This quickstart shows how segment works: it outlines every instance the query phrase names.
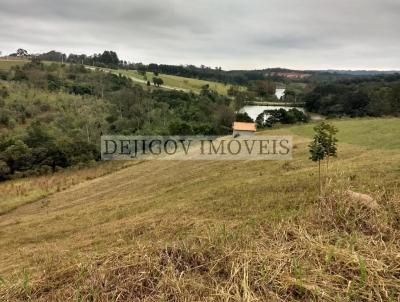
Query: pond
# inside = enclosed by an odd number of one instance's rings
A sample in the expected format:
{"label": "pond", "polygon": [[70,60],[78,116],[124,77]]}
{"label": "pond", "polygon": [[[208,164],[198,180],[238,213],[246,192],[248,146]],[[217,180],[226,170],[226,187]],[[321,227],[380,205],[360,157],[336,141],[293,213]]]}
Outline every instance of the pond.
{"label": "pond", "polygon": [[248,105],[244,107],[239,111],[242,113],[246,112],[251,118],[255,121],[259,114],[260,114],[266,110],[274,110],[283,109],[288,110],[294,108],[295,108],[303,112],[305,112],[305,110],[301,107],[297,107],[277,106],[271,106],[263,105],[265,106],[257,105]]}

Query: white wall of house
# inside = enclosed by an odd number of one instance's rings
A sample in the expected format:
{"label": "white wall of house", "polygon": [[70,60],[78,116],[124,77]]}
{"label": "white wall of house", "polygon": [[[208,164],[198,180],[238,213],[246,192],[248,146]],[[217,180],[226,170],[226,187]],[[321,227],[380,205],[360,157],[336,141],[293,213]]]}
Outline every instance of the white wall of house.
{"label": "white wall of house", "polygon": [[233,137],[246,137],[254,135],[254,132],[252,131],[237,130],[233,130]]}

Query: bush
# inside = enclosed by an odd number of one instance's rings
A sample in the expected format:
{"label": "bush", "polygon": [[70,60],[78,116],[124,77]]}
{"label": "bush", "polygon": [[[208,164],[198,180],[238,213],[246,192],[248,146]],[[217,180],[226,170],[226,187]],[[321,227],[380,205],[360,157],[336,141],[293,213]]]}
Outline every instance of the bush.
{"label": "bush", "polygon": [[12,145],[7,148],[4,152],[5,157],[9,166],[12,170],[13,171],[19,170],[20,171],[28,170],[30,168],[30,164],[32,156],[32,154],[31,150],[24,142],[20,140],[16,140]]}
{"label": "bush", "polygon": [[193,134],[193,132],[192,128],[188,123],[181,121],[175,121],[169,124],[169,130],[171,134],[172,135],[189,135]]}
{"label": "bush", "polygon": [[243,113],[236,113],[235,120],[237,122],[241,122],[254,123],[253,119],[245,112]]}
{"label": "bush", "polygon": [[53,172],[53,170],[50,166],[46,165],[42,165],[44,166],[40,166],[37,170],[40,175],[42,175],[49,174]]}
{"label": "bush", "polygon": [[11,173],[11,169],[10,168],[5,161],[1,160],[0,161],[0,180],[2,180],[7,179],[10,173]]}
{"label": "bush", "polygon": [[203,124],[201,125],[195,125],[192,127],[193,131],[193,134],[198,135],[215,135],[216,133],[216,131],[212,125],[207,124]]}
{"label": "bush", "polygon": [[9,112],[5,111],[7,110],[1,109],[0,110],[0,125],[7,126],[5,127],[9,126],[10,122],[10,119]]}
{"label": "bush", "polygon": [[262,128],[265,127],[272,127],[276,124],[280,123],[281,124],[286,124],[305,123],[309,122],[309,116],[303,112],[295,108],[287,110],[281,108],[277,110],[266,110],[258,116],[256,120],[258,127]]}
{"label": "bush", "polygon": [[9,95],[7,88],[3,86],[3,87],[0,88],[0,98],[7,98]]}

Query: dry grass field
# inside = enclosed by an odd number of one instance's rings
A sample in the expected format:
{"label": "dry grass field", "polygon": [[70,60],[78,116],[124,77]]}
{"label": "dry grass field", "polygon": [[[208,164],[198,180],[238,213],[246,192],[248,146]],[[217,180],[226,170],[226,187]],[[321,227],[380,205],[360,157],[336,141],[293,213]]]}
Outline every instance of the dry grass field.
{"label": "dry grass field", "polygon": [[49,175],[18,179],[11,181],[0,183],[1,196],[0,203],[0,215],[3,215],[19,207],[42,199],[51,194],[65,190],[73,186],[86,181],[100,177],[124,168],[127,166],[132,165],[132,163],[116,163],[106,162],[99,165],[94,165],[93,167],[81,169],[77,168],[71,168]]}
{"label": "dry grass field", "polygon": [[[190,162],[138,162],[124,169],[93,179],[67,174],[64,181],[77,177],[75,183],[58,192],[54,190],[44,198],[17,207],[0,216],[0,301],[400,301],[400,149],[380,148],[375,144],[366,145],[357,143],[369,132],[357,127],[353,131],[344,126],[341,130],[357,139],[339,143],[339,157],[332,161],[323,195],[318,198],[317,165],[308,160],[307,146],[310,140],[306,129],[293,127],[267,131],[272,134],[293,134],[295,140],[294,159],[290,161]],[[351,200],[343,193],[348,189],[371,195],[379,203],[379,209],[373,211]],[[394,133],[385,138],[396,145],[400,138]],[[379,122],[396,128],[398,120],[392,119]],[[5,205],[8,199],[2,191],[0,204]],[[41,187],[40,181],[31,186]]]}

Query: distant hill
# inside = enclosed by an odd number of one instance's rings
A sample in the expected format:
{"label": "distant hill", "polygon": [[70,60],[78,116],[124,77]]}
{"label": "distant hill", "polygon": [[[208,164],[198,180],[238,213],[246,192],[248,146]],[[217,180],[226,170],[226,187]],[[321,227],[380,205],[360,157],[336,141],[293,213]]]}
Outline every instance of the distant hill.
{"label": "distant hill", "polygon": [[400,73],[400,71],[398,70],[385,71],[377,70],[319,70],[318,73],[325,73],[342,75],[355,76],[366,76],[385,75],[389,75],[393,74]]}

